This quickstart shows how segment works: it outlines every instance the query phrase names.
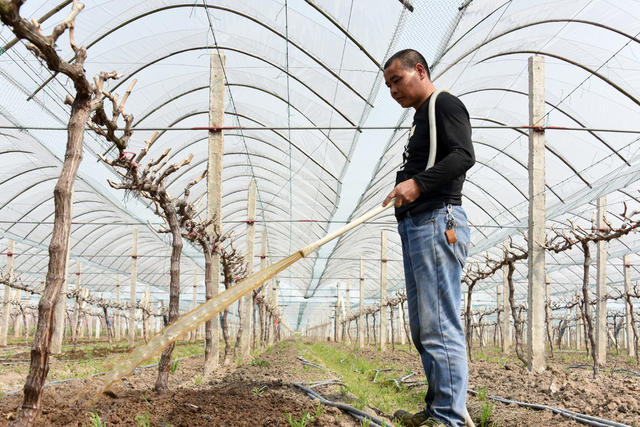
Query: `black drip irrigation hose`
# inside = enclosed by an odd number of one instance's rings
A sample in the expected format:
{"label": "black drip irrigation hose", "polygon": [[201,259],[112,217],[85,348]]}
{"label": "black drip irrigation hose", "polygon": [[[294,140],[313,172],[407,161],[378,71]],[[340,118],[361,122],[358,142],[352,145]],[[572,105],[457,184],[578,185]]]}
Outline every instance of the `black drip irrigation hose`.
{"label": "black drip irrigation hose", "polygon": [[[640,376],[640,372],[631,370],[626,368],[614,368],[616,369],[605,370],[601,370],[601,372],[621,373],[625,373],[630,374],[636,376]],[[575,364],[577,365],[571,365],[567,367],[570,369],[591,369],[593,365],[587,364]]]}
{"label": "black drip irrigation hose", "polygon": [[328,370],[326,367],[313,363],[305,359],[301,356],[297,356],[297,359],[301,361],[303,364],[304,365],[312,366],[313,367],[324,370]]}
{"label": "black drip irrigation hose", "polygon": [[[44,387],[47,387],[64,383],[84,380],[90,378],[105,375],[106,372],[99,372],[83,378],[72,378],[60,380],[52,381],[45,384]],[[138,370],[154,367],[160,363],[155,363],[147,365],[141,366],[134,369],[132,375],[136,374]],[[201,353],[197,355],[193,355],[171,360],[171,363],[178,362],[178,361],[193,357],[202,356]],[[4,395],[9,396],[23,391],[23,389],[18,389],[5,392]],[[126,378],[123,378],[123,381],[126,381]]]}
{"label": "black drip irrigation hose", "polygon": [[[567,409],[554,407],[546,405],[523,402],[508,399],[497,396],[493,396],[487,395],[486,397],[499,402],[507,404],[513,404],[538,410],[549,410],[555,413],[574,420],[581,423],[598,427],[631,427],[631,426],[624,424],[575,412]],[[467,392],[477,395],[477,391],[468,388]]]}
{"label": "black drip irrigation hose", "polygon": [[336,382],[329,382],[325,381],[320,383],[314,384],[307,386],[301,383],[294,382],[294,385],[304,391],[313,399],[318,399],[323,405],[332,406],[347,412],[359,420],[367,420],[370,426],[375,427],[393,427],[385,422],[385,421],[375,417],[363,411],[351,406],[340,402],[336,402],[328,400],[313,390],[312,387],[333,383]]}

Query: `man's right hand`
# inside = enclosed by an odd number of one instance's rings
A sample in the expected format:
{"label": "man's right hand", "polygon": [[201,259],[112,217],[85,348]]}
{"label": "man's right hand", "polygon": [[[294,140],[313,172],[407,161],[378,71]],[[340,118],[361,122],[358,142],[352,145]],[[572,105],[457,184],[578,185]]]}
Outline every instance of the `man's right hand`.
{"label": "man's right hand", "polygon": [[395,207],[400,207],[407,204],[411,203],[417,199],[421,195],[421,190],[415,180],[409,179],[398,184],[387,196],[384,201],[382,205],[385,206],[395,197]]}

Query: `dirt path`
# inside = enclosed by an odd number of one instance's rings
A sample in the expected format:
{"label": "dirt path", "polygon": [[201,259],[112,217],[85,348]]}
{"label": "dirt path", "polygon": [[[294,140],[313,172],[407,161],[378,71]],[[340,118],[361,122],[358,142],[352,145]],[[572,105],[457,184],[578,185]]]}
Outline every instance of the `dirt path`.
{"label": "dirt path", "polygon": [[[143,369],[123,383],[113,387],[114,397],[101,397],[93,404],[86,400],[97,383],[96,378],[60,384],[46,388],[42,406],[44,410],[37,425],[74,426],[90,425],[88,415],[96,412],[106,425],[144,425],[148,419],[150,426],[288,426],[287,413],[293,420],[300,421],[306,413],[314,416],[315,420],[307,425],[324,426],[335,425],[347,427],[360,425],[354,419],[334,408],[328,408],[318,411],[316,404],[292,384],[296,381],[304,381],[314,377],[313,373],[305,371],[298,359],[294,343],[286,342],[277,345],[251,362],[239,367],[227,366],[218,370],[210,382],[203,384],[201,373],[204,356],[197,356],[179,361],[176,371],[169,376],[170,393],[159,395],[151,390],[156,376],[156,368]],[[22,398],[21,393],[0,398],[0,425],[7,425],[17,414]]]}
{"label": "dirt path", "polygon": [[[197,426],[290,426],[287,416],[298,422],[307,417],[310,426],[360,426],[359,422],[335,408],[319,406],[295,386],[293,382],[311,382],[332,379],[332,372],[303,365],[297,357],[301,354],[296,342],[286,341],[271,348],[240,367],[228,366],[221,368],[209,382],[203,383],[201,375],[202,355],[179,360],[176,371],[169,376],[170,393],[159,395],[151,391],[156,375],[156,368],[143,369],[113,388],[116,397],[100,397],[94,404],[87,399],[97,383],[96,378],[59,384],[46,389],[43,404],[44,411],[38,425],[90,426],[88,414],[97,414],[106,425]],[[640,426],[640,378],[627,371],[611,372],[611,368],[638,371],[637,366],[620,357],[610,357],[607,371],[594,380],[589,370],[570,367],[585,362],[581,357],[570,353],[557,353],[555,359],[549,359],[549,368],[542,374],[529,374],[512,357],[506,358],[496,352],[485,351],[476,354],[474,362],[470,364],[470,388],[476,390],[486,389],[486,394],[517,400],[560,407],[630,425]],[[511,426],[569,426],[577,423],[547,410],[540,411],[494,402],[488,425]],[[400,366],[419,374],[415,377],[424,380],[417,352],[405,347],[384,352],[368,349],[354,351],[357,356],[384,365]],[[21,393],[0,398],[0,425],[6,425],[16,414],[21,402]],[[350,401],[351,397],[341,393],[337,385],[317,388],[321,393],[332,400]],[[469,394],[468,405],[477,422],[482,405],[488,405]],[[6,381],[11,378],[15,383],[24,381],[24,375],[5,371],[0,376],[0,383],[6,391]],[[351,350],[344,344],[322,343],[345,352]],[[383,415],[366,406],[362,409],[378,417]],[[425,385],[411,390],[427,391]],[[396,393],[390,386],[388,393]]]}

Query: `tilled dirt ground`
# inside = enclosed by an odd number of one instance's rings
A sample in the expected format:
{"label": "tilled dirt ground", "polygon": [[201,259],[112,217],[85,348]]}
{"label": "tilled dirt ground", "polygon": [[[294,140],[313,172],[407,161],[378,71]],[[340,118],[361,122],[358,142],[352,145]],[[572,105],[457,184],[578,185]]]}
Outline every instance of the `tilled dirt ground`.
{"label": "tilled dirt ground", "polygon": [[[251,363],[221,367],[209,381],[202,381],[201,373],[203,357],[198,356],[180,360],[176,372],[169,376],[170,392],[161,396],[151,391],[156,375],[156,368],[142,369],[112,389],[116,397],[103,396],[91,403],[91,392],[98,383],[100,377],[60,384],[46,388],[39,425],[85,426],[89,424],[88,413],[97,413],[106,425],[143,425],[147,417],[151,426],[288,426],[287,413],[295,420],[301,420],[305,413],[319,415],[308,425],[323,426],[360,426],[360,422],[336,409],[328,407],[320,414],[316,411],[317,405],[292,383],[327,380],[327,373],[317,369],[303,369],[295,343],[290,341],[278,344]],[[469,388],[475,390],[486,387],[488,396],[495,395],[509,399],[558,407],[634,426],[640,426],[640,377],[633,374],[639,368],[622,357],[610,357],[606,368],[594,381],[590,370],[572,366],[586,362],[579,356],[571,352],[557,353],[553,359],[548,359],[548,370],[539,374],[531,374],[513,357],[505,358],[497,352],[478,352],[470,366]],[[494,402],[489,425],[512,426],[568,426],[579,424],[547,410],[535,410]],[[406,367],[418,373],[422,371],[417,353],[413,350],[399,349],[382,352],[370,348],[356,352],[361,357]],[[0,425],[7,425],[17,414],[22,398],[20,393],[0,398]],[[474,395],[468,394],[468,407],[477,422],[482,403]],[[332,400],[340,400],[340,395],[327,388],[318,390]],[[5,384],[12,374],[6,371],[0,377],[0,384]],[[374,409],[365,407],[372,415],[382,417]],[[329,344],[343,349],[344,344]]]}

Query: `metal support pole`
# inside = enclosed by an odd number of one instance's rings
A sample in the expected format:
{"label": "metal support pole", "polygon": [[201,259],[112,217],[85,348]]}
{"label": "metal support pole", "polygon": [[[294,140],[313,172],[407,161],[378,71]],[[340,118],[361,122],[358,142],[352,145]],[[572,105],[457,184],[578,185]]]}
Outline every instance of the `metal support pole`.
{"label": "metal support pole", "polygon": [[[544,133],[532,127],[529,131],[529,157],[528,161],[529,181],[528,275],[528,317],[527,328],[528,370],[535,372],[542,372],[545,368],[545,339],[544,335],[545,305],[544,297],[545,291],[545,252],[540,243],[545,239],[545,141]],[[535,55],[528,60],[529,76],[529,126],[544,126],[545,109],[544,92],[544,57]]]}

